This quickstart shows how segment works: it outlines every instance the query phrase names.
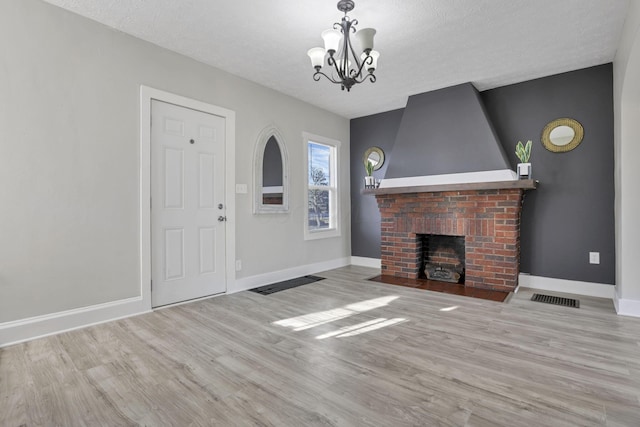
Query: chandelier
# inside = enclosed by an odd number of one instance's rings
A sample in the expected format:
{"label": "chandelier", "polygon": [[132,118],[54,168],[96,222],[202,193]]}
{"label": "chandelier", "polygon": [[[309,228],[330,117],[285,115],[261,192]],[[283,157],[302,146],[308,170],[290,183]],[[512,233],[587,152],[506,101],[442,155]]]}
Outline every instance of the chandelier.
{"label": "chandelier", "polygon": [[[357,83],[361,83],[368,79],[373,83],[377,80],[374,74],[377,64],[379,53],[373,49],[373,40],[376,30],[372,28],[365,28],[356,32],[355,26],[359,23],[356,19],[350,19],[347,13],[354,9],[355,5],[354,0],[340,0],[337,4],[337,9],[345,14],[341,21],[334,24],[332,29],[325,30],[321,35],[324,41],[324,48],[318,47],[310,49],[307,53],[311,60],[314,70],[313,79],[318,82],[322,75],[333,83],[341,85],[341,89],[349,91]],[[349,36],[351,32],[355,33],[355,37],[359,48],[359,57]],[[325,58],[328,53],[327,63],[331,70],[328,75],[321,71]]]}

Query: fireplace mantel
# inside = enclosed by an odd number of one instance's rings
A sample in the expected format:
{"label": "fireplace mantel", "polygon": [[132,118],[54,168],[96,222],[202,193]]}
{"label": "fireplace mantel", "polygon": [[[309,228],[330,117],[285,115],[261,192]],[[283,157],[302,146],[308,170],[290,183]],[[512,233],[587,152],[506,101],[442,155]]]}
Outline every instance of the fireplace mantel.
{"label": "fireplace mantel", "polygon": [[522,180],[499,181],[489,182],[480,182],[468,183],[446,184],[402,187],[395,187],[371,189],[363,189],[361,194],[370,195],[403,194],[408,193],[427,193],[440,192],[463,191],[477,191],[486,190],[509,189],[516,189],[529,190],[536,189],[539,181],[531,179],[526,179]]}

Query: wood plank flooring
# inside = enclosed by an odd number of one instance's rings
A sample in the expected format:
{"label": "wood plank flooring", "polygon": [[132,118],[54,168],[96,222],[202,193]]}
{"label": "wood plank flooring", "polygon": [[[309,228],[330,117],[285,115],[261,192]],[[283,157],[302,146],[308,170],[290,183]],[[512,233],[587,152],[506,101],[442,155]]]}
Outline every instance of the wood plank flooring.
{"label": "wood plank flooring", "polygon": [[529,301],[532,292],[523,289],[506,303],[476,299],[366,281],[380,270],[352,266],[317,274],[328,279],[266,296],[248,292],[213,298],[0,349],[0,426],[361,426],[640,426],[640,319],[616,316],[611,300],[580,297],[581,309],[548,305]]}

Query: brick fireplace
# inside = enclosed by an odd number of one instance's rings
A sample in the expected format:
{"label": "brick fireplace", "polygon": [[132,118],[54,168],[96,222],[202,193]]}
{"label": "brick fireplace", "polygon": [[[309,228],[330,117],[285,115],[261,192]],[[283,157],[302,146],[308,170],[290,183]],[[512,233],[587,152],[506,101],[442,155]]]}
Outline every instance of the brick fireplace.
{"label": "brick fireplace", "polygon": [[518,282],[520,243],[520,217],[524,190],[536,187],[532,181],[516,181],[503,185],[509,188],[487,188],[501,185],[472,185],[467,189],[453,191],[420,191],[413,189],[375,190],[375,194],[381,214],[382,275],[418,279],[423,261],[423,235],[464,236],[464,286],[507,291],[514,290]]}

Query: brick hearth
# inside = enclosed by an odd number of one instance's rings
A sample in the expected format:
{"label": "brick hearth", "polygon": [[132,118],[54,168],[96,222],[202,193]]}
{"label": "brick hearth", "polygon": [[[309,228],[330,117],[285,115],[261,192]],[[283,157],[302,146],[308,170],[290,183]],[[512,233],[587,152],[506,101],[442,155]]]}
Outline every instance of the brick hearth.
{"label": "brick hearth", "polygon": [[521,187],[504,189],[386,194],[375,194],[381,214],[382,256],[382,274],[413,279],[418,278],[422,251],[420,234],[433,234],[465,237],[465,286],[510,291],[517,286],[519,267],[520,237],[520,216],[524,191]]}

